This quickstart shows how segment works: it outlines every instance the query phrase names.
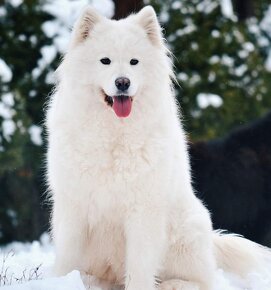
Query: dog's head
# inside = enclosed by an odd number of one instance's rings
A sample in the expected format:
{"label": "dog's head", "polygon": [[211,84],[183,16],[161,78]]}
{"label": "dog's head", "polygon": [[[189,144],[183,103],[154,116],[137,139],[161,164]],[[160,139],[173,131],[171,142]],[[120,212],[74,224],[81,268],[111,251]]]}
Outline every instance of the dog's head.
{"label": "dog's head", "polygon": [[161,80],[169,77],[170,69],[170,65],[166,53],[166,49],[163,40],[160,26],[155,13],[152,7],[148,6],[141,10],[138,14],[132,15],[125,19],[117,21],[107,19],[97,13],[94,9],[90,7],[85,10],[74,26],[70,48],[66,57],[65,61],[72,63],[72,76],[73,82],[77,82],[84,86],[88,86],[95,90],[95,95],[99,97],[99,103],[101,99],[105,106],[110,106],[118,117],[128,117],[138,101],[147,95],[150,88],[159,87]]}

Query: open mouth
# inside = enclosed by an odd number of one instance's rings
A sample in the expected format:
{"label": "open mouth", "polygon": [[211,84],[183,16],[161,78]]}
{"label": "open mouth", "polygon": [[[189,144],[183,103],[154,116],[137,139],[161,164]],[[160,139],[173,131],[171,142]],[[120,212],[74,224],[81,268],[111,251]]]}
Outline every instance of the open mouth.
{"label": "open mouth", "polygon": [[124,118],[129,116],[131,112],[133,99],[131,96],[124,95],[110,96],[109,96],[104,93],[105,94],[105,98],[104,99],[107,104],[111,107],[112,107],[115,113],[118,117],[120,117]]}

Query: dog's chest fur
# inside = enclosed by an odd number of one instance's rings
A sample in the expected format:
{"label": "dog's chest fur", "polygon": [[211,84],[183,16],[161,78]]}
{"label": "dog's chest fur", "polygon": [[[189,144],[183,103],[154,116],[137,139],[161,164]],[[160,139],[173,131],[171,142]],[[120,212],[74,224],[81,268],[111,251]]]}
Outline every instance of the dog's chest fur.
{"label": "dog's chest fur", "polygon": [[[122,224],[115,220],[109,219],[112,217],[110,214],[97,222],[95,226],[89,229],[88,240],[86,252],[86,256],[88,260],[88,265],[87,274],[94,276],[100,279],[110,281],[114,284],[123,284],[123,279],[125,275],[124,268],[125,258],[126,244],[124,236],[124,228]],[[116,212],[113,216],[116,217]]]}

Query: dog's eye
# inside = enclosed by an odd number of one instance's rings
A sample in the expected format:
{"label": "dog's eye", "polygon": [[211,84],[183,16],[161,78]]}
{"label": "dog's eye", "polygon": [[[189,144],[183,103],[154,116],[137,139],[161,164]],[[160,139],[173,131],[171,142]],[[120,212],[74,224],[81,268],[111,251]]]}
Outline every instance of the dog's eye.
{"label": "dog's eye", "polygon": [[135,65],[138,64],[139,61],[136,59],[131,59],[130,62],[131,65]]}
{"label": "dog's eye", "polygon": [[100,60],[102,64],[107,65],[109,65],[111,62],[112,61],[108,58],[103,58]]}

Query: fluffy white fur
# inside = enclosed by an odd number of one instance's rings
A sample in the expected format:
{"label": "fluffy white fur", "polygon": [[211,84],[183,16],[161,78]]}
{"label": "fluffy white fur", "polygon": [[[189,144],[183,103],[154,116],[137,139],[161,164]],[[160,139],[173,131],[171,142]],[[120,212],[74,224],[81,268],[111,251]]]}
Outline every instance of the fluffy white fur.
{"label": "fluffy white fur", "polygon": [[[182,128],[171,84],[172,68],[154,10],[150,7],[146,7],[137,14],[119,21],[108,20],[99,15],[92,8],[87,8],[75,25],[69,50],[58,70],[60,80],[56,92],[52,97],[47,114],[47,126],[49,135],[48,160],[48,180],[53,200],[52,232],[56,250],[55,274],[62,275],[76,268],[86,275],[93,275],[111,285],[123,285],[130,290],[154,290],[158,279],[163,282],[158,286],[164,290],[214,290],[213,280],[215,269],[219,266],[243,274],[262,264],[267,251],[242,238],[214,233],[209,212],[195,195],[191,183],[190,169],[185,134]],[[132,112],[128,118],[118,118],[112,109],[104,100],[104,92],[111,96],[116,95],[115,79],[122,76],[128,77],[131,82],[128,95],[133,96]],[[106,56],[112,60],[111,65],[103,65],[99,60]],[[137,65],[131,66],[129,61],[133,58],[140,60]]]}

